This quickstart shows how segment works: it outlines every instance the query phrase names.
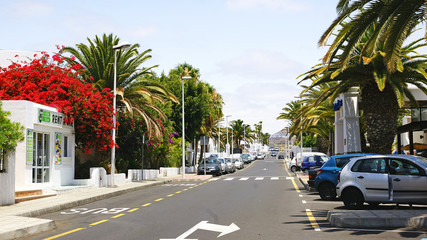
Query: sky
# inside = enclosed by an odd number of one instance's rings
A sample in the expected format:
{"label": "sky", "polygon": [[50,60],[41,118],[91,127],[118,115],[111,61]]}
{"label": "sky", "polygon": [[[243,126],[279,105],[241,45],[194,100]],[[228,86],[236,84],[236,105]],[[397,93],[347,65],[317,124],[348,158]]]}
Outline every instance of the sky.
{"label": "sky", "polygon": [[336,17],[336,0],[154,0],[123,0],[119,1],[101,0],[82,1],[0,0],[2,35],[0,39],[0,49],[7,50],[56,52],[56,45],[73,46],[80,43],[88,44],[88,40],[105,33],[117,35],[121,40],[140,45],[140,51],[151,49],[152,58],[145,63],[145,67],[160,65],[153,70],[158,74],[167,73],[181,63],[188,63],[200,70],[202,80],[213,86],[222,95],[224,102],[224,115],[230,115],[229,121],[240,119],[252,126],[262,121],[263,132],[273,134],[283,129],[286,125],[285,120],[276,120],[283,108],[301,92],[297,77],[319,63],[326,49],[319,47],[317,43],[323,33]]}

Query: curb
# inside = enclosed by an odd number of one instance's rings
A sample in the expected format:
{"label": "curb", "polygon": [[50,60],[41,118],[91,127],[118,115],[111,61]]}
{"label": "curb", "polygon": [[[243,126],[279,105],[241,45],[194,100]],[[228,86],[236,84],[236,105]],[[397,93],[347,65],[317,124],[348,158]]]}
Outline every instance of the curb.
{"label": "curb", "polygon": [[6,216],[8,217],[0,218],[0,222],[3,224],[10,225],[7,231],[0,232],[0,240],[5,240],[14,239],[27,236],[46,231],[55,229],[56,225],[54,221],[46,219],[32,218],[17,216]]}
{"label": "curb", "polygon": [[424,211],[420,212],[416,210],[410,210],[403,212],[399,210],[348,210],[346,211],[329,211],[327,218],[331,226],[335,227],[344,228],[364,228],[368,229],[373,228],[389,229],[394,228],[416,228],[427,229],[427,219]]}

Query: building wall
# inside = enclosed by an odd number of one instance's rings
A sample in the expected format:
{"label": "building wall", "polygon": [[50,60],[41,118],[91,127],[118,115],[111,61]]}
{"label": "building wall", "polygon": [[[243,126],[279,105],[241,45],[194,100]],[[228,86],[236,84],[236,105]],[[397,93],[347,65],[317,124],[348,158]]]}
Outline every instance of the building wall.
{"label": "building wall", "polygon": [[[72,185],[74,177],[74,168],[75,166],[74,155],[75,157],[74,148],[75,137],[73,128],[68,126],[50,124],[38,121],[39,117],[39,109],[61,115],[55,108],[27,101],[18,101],[6,100],[2,102],[2,108],[6,111],[12,112],[10,119],[15,122],[19,122],[25,129],[25,140],[17,145],[15,157],[16,157],[15,166],[15,189],[18,190],[39,189],[50,188],[53,186],[59,186]],[[28,128],[36,132],[49,134],[49,143],[48,150],[50,154],[48,159],[50,168],[49,175],[49,181],[45,183],[33,183],[33,169],[32,162],[27,160],[27,141],[30,137],[27,133]],[[62,162],[56,163],[55,152],[55,136],[57,132],[62,134],[61,150],[64,149],[64,136],[68,137],[69,143],[68,147],[70,152],[69,157],[62,156]]]}
{"label": "building wall", "polygon": [[7,154],[5,158],[5,165],[6,171],[4,172],[0,172],[0,206],[5,205],[10,205],[15,203],[15,170],[14,172],[15,164],[15,154],[16,153],[12,152],[8,154]]}

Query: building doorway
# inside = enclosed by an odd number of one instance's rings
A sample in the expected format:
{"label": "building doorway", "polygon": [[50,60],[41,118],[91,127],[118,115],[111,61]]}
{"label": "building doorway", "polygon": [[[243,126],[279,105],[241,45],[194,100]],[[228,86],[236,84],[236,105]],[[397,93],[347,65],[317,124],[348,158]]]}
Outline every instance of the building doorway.
{"label": "building doorway", "polygon": [[50,136],[49,134],[34,132],[33,143],[33,154],[32,177],[32,183],[44,183],[49,182],[50,176],[50,156],[49,149],[50,145],[49,142]]}

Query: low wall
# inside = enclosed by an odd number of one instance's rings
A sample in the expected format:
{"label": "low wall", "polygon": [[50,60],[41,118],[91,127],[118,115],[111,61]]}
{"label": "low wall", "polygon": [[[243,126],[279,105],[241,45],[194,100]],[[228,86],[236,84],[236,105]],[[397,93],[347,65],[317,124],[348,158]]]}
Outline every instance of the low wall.
{"label": "low wall", "polygon": [[143,169],[145,170],[137,169],[129,169],[128,172],[128,180],[133,181],[140,181],[150,179],[158,178],[159,176],[159,170],[155,169]]}
{"label": "low wall", "polygon": [[164,177],[178,175],[181,173],[180,168],[165,168],[161,167],[159,171],[160,177]]}
{"label": "low wall", "polygon": [[5,159],[5,170],[4,172],[0,172],[0,206],[5,205],[10,205],[15,203],[15,153],[13,152],[9,154],[6,154]]}

